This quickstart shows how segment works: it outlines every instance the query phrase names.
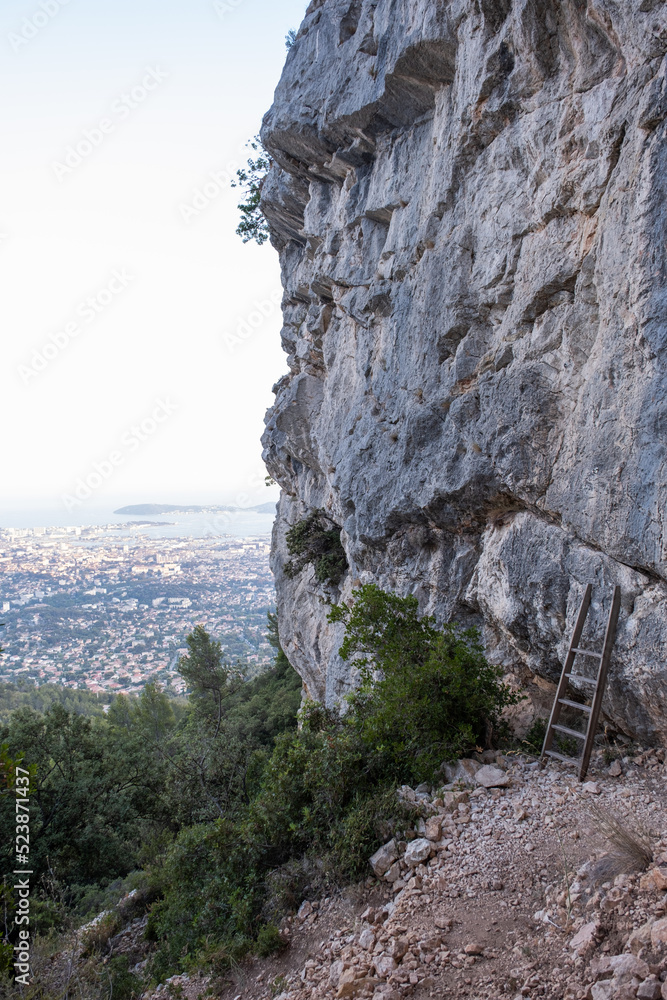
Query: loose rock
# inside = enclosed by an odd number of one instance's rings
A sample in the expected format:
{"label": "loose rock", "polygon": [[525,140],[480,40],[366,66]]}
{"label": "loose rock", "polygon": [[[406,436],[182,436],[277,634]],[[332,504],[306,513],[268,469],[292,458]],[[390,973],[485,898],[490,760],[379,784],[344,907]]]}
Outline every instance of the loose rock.
{"label": "loose rock", "polygon": [[424,838],[420,838],[411,842],[408,846],[404,855],[404,860],[410,867],[414,867],[429,858],[432,848],[432,843],[428,840]]}
{"label": "loose rock", "polygon": [[373,870],[378,877],[382,877],[389,869],[393,863],[398,857],[398,851],[396,841],[393,839],[378,849],[370,859],[370,863]]}
{"label": "loose rock", "polygon": [[502,787],[506,787],[510,784],[510,780],[506,772],[497,767],[490,765],[483,765],[475,774],[475,781],[480,785],[486,788]]}

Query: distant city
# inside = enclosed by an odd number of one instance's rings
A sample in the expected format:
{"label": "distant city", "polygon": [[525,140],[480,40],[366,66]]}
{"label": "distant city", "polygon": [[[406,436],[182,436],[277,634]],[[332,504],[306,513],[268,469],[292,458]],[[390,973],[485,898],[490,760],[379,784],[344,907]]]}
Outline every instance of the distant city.
{"label": "distant city", "polygon": [[273,650],[266,640],[267,612],[274,609],[274,586],[269,566],[270,536],[150,537],[142,523],[94,526],[0,529],[0,604],[5,627],[0,634],[4,654],[0,661],[0,682],[27,680],[37,684],[54,683],[98,693],[139,693],[148,679],[155,678],[169,691],[181,694],[185,687],[176,669],[179,656],[188,651],[184,639],[196,624],[201,624],[220,642],[229,661],[247,663],[252,674],[270,664]]}

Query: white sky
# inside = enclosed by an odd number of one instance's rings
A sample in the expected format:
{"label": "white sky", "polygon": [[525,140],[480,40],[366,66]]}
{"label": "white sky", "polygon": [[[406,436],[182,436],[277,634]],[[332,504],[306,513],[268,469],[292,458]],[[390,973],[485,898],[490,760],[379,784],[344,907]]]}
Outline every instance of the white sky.
{"label": "white sky", "polygon": [[[244,492],[254,504],[276,495],[257,483],[264,477],[259,440],[272,385],[286,369],[279,342],[278,257],[270,245],[243,244],[236,235],[238,194],[225,183],[209,185],[203,209],[187,223],[181,213],[215,172],[242,165],[249,155],[243,144],[256,132],[272,98],[285,56],[284,34],[300,24],[308,0],[29,0],[4,0],[0,9],[0,136],[0,324],[3,475],[0,484],[0,507],[22,502],[57,508],[78,483],[114,452],[121,455],[108,479],[94,491],[94,502],[232,501]],[[256,323],[251,336],[232,350],[224,341],[248,317]],[[81,162],[63,170],[67,149],[83,142]],[[167,404],[158,423],[151,416],[161,399]],[[256,302],[264,303],[265,320],[253,315]],[[132,428],[147,420],[138,437]],[[95,312],[84,304],[95,297]]]}

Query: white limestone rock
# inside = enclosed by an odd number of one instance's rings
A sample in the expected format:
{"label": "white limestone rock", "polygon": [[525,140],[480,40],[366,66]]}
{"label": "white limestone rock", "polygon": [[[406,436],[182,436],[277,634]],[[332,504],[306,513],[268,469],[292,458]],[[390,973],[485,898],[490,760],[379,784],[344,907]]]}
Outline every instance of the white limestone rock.
{"label": "white limestone rock", "polygon": [[485,788],[506,787],[510,785],[510,779],[506,772],[499,768],[492,765],[484,765],[475,773],[475,780],[477,784]]}
{"label": "white limestone rock", "polygon": [[377,850],[369,860],[371,866],[377,877],[382,877],[391,867],[398,858],[398,847],[394,838]]}
{"label": "white limestone rock", "polygon": [[[338,656],[343,626],[328,624],[326,598],[349,600],[353,589],[369,580],[400,594],[415,593],[424,612],[481,625],[492,660],[528,684],[537,702],[550,701],[585,585],[595,580],[592,625],[601,633],[614,583],[623,588],[623,603],[604,709],[614,724],[642,740],[667,739],[667,666],[656,652],[667,645],[667,504],[666,417],[667,275],[667,4],[656,2],[592,0],[561,15],[560,0],[454,0],[444,5],[421,0],[330,0],[310,3],[261,132],[275,161],[261,193],[285,283],[283,342],[290,372],[278,382],[263,441],[266,466],[282,488],[272,552],[281,640],[310,697],[334,705],[356,682],[355,671]],[[284,572],[288,526],[320,507],[339,525],[350,568],[337,589],[319,584],[311,567],[292,580]]]}
{"label": "white limestone rock", "polygon": [[434,845],[425,838],[418,838],[409,843],[403,857],[406,864],[410,867],[415,867],[429,858]]}

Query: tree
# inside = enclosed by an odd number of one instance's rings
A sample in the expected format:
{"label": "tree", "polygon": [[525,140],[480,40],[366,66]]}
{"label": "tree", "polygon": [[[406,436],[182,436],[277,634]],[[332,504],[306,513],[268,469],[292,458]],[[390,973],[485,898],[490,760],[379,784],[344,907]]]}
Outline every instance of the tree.
{"label": "tree", "polygon": [[[30,813],[31,819],[31,864],[37,878],[44,876],[52,867],[58,879],[69,886],[70,901],[76,901],[78,887],[93,883],[105,883],[130,871],[136,862],[136,854],[141,842],[143,824],[164,815],[160,795],[164,782],[164,770],[134,735],[115,728],[104,719],[84,718],[55,704],[43,715],[24,707],[13,713],[8,726],[0,728],[0,738],[12,756],[22,755],[31,773]],[[10,832],[15,823],[13,803],[0,800],[0,842],[5,845],[2,857],[7,866],[11,858],[12,839]]]}
{"label": "tree", "polygon": [[232,181],[232,188],[241,187],[246,199],[237,205],[241,213],[241,220],[236,230],[237,235],[241,237],[244,243],[254,241],[261,246],[269,237],[270,233],[268,224],[260,205],[263,184],[272,163],[271,156],[263,145],[260,137],[256,136],[245,145],[260,154],[255,158],[248,158],[247,167],[237,170],[237,181]]}
{"label": "tree", "polygon": [[218,735],[222,719],[222,707],[224,695],[229,694],[230,688],[237,685],[243,681],[243,673],[223,662],[220,642],[213,640],[202,625],[197,625],[186,640],[189,650],[189,655],[180,658],[178,665],[179,672],[188,685],[194,698],[201,699],[204,706],[212,707],[213,713],[216,720],[215,737]]}

